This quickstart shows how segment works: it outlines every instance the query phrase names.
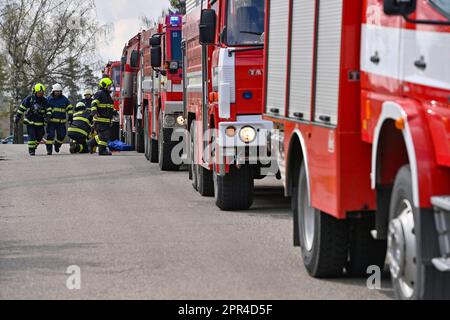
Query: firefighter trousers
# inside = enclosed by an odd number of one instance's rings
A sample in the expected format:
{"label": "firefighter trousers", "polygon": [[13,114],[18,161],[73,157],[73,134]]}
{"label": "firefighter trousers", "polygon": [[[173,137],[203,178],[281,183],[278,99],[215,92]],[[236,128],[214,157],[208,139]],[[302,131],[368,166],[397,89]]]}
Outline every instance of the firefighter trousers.
{"label": "firefighter trousers", "polygon": [[27,131],[29,138],[29,140],[28,145],[30,153],[34,153],[36,149],[37,149],[45,134],[45,127],[43,126],[29,125],[27,127]]}
{"label": "firefighter trousers", "polygon": [[65,139],[67,134],[66,124],[64,123],[49,123],[47,126],[47,149],[50,153],[52,150],[54,145],[58,148],[60,148],[64,142]]}
{"label": "firefighter trousers", "polygon": [[100,152],[104,150],[108,147],[108,143],[110,139],[111,127],[110,123],[108,123],[96,122],[94,126],[96,133],[93,144],[94,146],[98,146]]}

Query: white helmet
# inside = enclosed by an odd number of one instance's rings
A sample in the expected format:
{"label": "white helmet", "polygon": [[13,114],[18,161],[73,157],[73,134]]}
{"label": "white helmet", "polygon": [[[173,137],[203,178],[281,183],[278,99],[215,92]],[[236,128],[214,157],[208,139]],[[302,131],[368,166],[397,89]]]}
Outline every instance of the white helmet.
{"label": "white helmet", "polygon": [[57,84],[53,85],[52,89],[52,93],[57,91],[61,91],[62,93],[63,89],[62,86],[60,84]]}
{"label": "white helmet", "polygon": [[84,94],[84,96],[89,95],[91,95],[92,97],[93,93],[92,89],[85,89]]}

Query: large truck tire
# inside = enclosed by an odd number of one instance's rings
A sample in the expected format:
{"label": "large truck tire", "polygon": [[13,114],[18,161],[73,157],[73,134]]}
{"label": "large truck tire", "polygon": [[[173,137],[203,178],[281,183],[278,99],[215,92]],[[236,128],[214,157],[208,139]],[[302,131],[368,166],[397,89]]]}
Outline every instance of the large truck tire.
{"label": "large truck tire", "polygon": [[298,233],[304,264],[308,272],[312,277],[319,278],[334,278],[343,276],[348,256],[348,225],[346,220],[341,221],[310,206],[309,195],[305,166],[303,165],[299,172],[298,185],[295,187],[293,201],[295,219],[294,220],[298,225]]}
{"label": "large truck tire", "polygon": [[388,258],[394,290],[398,299],[405,300],[421,300],[450,299],[450,273],[439,272],[432,264],[430,258],[439,257],[439,247],[433,212],[428,209],[421,209],[414,206],[412,183],[412,175],[410,166],[406,165],[399,170],[395,182],[391,199],[390,214],[390,222],[388,234]]}
{"label": "large truck tire", "polygon": [[172,137],[173,129],[168,129],[163,127],[163,116],[160,112],[159,130],[158,149],[158,154],[159,156],[158,161],[161,171],[179,171],[180,165],[175,164],[174,161],[172,152],[179,142],[172,141]]}
{"label": "large truck tire", "polygon": [[137,127],[136,138],[136,144],[135,149],[136,147],[136,152],[140,153],[144,153],[145,151],[144,131],[144,130],[145,129]]}
{"label": "large truck tire", "polygon": [[368,276],[368,267],[377,266],[380,270],[384,270],[386,258],[387,241],[383,240],[375,240],[370,232],[375,229],[375,217],[372,215],[357,219],[351,220],[349,223],[350,228],[349,237],[350,235],[349,244],[349,259],[346,267],[347,275],[353,277],[364,277]]}
{"label": "large truck tire", "polygon": [[230,211],[247,210],[252,206],[254,199],[254,176],[252,167],[246,165],[239,169],[235,166],[231,166],[228,174],[221,176],[214,171],[214,194],[217,207],[224,211]]}
{"label": "large truck tire", "polygon": [[190,150],[189,148],[190,154],[190,164],[189,173],[190,177],[192,180],[192,185],[194,189],[194,190],[198,191],[198,183],[197,179],[196,168],[197,162],[195,152],[195,131],[196,129],[195,120],[191,122],[189,135],[190,145]]}

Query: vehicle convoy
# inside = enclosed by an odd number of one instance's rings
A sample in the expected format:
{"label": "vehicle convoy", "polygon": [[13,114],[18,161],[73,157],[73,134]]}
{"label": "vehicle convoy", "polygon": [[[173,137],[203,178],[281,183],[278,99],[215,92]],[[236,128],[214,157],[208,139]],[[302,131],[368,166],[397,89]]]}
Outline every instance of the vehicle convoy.
{"label": "vehicle convoy", "polygon": [[369,266],[384,267],[386,252],[396,294],[401,299],[450,298],[450,6],[448,1],[345,0],[301,1],[267,0],[264,98],[265,118],[273,122],[275,129],[272,138],[273,153],[277,157],[286,192],[293,197],[295,245],[300,247],[306,268],[311,275],[318,278],[337,277],[344,275],[366,276]]}
{"label": "vehicle convoy", "polygon": [[264,16],[265,0],[203,1],[187,0],[183,27],[183,62],[185,102],[187,125],[189,129],[189,142],[190,174],[195,189],[203,196],[215,196],[217,206],[223,210],[234,210],[247,209],[252,205],[253,199],[254,179],[262,177],[262,169],[266,165],[261,156],[267,148],[267,132],[271,130],[273,123],[262,119],[263,54],[264,42]]}
{"label": "vehicle convoy", "polygon": [[138,75],[139,98],[144,114],[143,120],[145,153],[148,160],[159,164],[162,171],[172,171],[179,170],[182,161],[181,157],[172,157],[173,150],[179,143],[184,131],[180,134],[179,139],[172,138],[175,130],[185,128],[185,121],[183,105],[182,64],[181,44],[182,38],[182,15],[168,15],[161,18],[157,26],[141,33],[141,46],[142,58]]}
{"label": "vehicle convoy", "polygon": [[[108,77],[113,81],[113,89],[112,96],[114,101],[115,109],[116,111],[120,111],[120,86],[121,80],[120,82],[121,76],[120,78],[121,62],[119,61],[112,61],[107,64],[103,70],[102,74]],[[119,140],[120,136],[120,132],[121,124],[123,124],[123,119],[121,116],[120,119],[114,119],[112,125],[111,140]]]}

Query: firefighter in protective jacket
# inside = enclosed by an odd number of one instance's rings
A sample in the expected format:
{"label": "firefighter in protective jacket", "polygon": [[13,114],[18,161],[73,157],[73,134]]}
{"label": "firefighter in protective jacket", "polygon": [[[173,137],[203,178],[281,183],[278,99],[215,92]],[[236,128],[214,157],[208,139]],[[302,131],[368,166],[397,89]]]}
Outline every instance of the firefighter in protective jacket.
{"label": "firefighter in protective jacket", "polygon": [[66,137],[67,133],[66,125],[67,121],[71,121],[74,112],[73,107],[67,97],[63,96],[63,87],[59,84],[55,84],[52,89],[52,94],[48,97],[48,101],[52,109],[52,113],[49,122],[47,126],[47,151],[48,155],[52,155],[53,151],[53,145],[54,145],[56,153],[59,153],[61,147]]}
{"label": "firefighter in protective jacket", "polygon": [[113,83],[111,79],[107,78],[103,78],[99,84],[100,90],[95,94],[91,109],[94,122],[94,127],[97,134],[94,138],[89,141],[89,146],[91,153],[95,146],[98,146],[100,156],[108,156],[112,155],[108,148],[108,142],[110,138],[112,119],[117,112],[114,108],[114,102],[111,96],[111,87]]}
{"label": "firefighter in protective jacket", "polygon": [[70,154],[83,153],[89,153],[87,142],[91,132],[93,123],[93,119],[90,110],[87,110],[85,105],[83,102],[79,102],[76,107],[74,116],[70,126],[68,130],[69,134],[68,134],[71,139],[70,150]]}
{"label": "firefighter in protective jacket", "polygon": [[27,130],[29,137],[28,147],[30,156],[35,156],[36,151],[45,134],[45,125],[51,114],[51,109],[46,98],[44,96],[46,88],[43,84],[37,83],[32,90],[33,94],[23,100],[16,113],[15,120],[17,126],[23,118],[27,126]]}

